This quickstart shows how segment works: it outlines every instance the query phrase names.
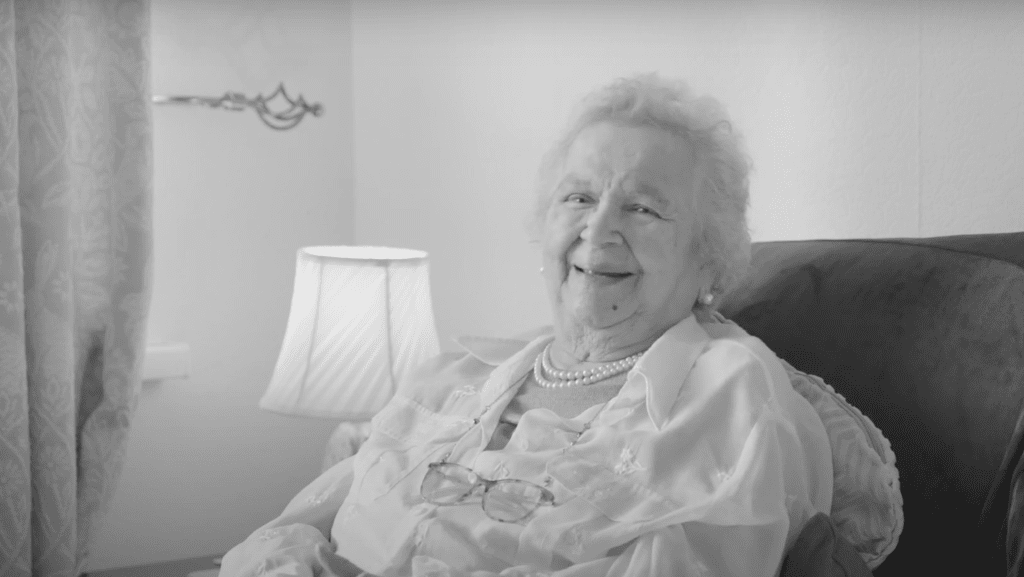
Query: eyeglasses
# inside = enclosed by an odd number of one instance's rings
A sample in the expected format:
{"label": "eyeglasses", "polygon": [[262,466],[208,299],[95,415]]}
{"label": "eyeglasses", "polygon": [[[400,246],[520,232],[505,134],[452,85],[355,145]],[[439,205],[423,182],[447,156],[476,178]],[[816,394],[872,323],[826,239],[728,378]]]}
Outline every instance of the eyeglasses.
{"label": "eyeglasses", "polygon": [[526,517],[542,504],[550,505],[554,503],[554,495],[546,488],[524,480],[512,479],[489,480],[480,476],[470,469],[454,463],[436,462],[430,463],[421,485],[421,496],[427,501],[436,505],[455,505],[463,502],[472,496],[483,493],[481,505],[485,513],[492,519],[503,522],[516,522]]}

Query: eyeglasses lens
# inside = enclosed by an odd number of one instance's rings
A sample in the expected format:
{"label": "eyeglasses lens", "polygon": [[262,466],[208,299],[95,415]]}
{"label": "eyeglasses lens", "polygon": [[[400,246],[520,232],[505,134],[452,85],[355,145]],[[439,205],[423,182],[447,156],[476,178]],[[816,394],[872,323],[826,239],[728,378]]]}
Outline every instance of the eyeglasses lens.
{"label": "eyeglasses lens", "polygon": [[543,490],[536,485],[524,481],[514,480],[501,480],[487,491],[484,497],[483,506],[486,513],[494,519],[507,522],[513,522],[522,519],[534,511],[543,500]]}
{"label": "eyeglasses lens", "polygon": [[467,496],[478,482],[478,476],[471,470],[456,464],[437,463],[431,464],[421,486],[421,494],[426,500],[435,504],[455,504]]}

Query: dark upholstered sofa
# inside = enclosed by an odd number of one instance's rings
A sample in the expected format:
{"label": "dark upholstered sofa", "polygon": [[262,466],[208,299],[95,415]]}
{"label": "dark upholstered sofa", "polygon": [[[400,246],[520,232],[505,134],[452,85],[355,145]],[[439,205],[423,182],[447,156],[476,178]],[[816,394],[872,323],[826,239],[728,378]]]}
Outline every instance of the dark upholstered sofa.
{"label": "dark upholstered sofa", "polygon": [[874,421],[892,443],[904,502],[905,525],[896,550],[874,571],[875,576],[939,574],[989,576],[1024,576],[1024,405],[1024,233],[910,239],[785,241],[755,244],[752,270],[745,283],[722,303],[721,312],[758,337],[796,368],[820,376]]}

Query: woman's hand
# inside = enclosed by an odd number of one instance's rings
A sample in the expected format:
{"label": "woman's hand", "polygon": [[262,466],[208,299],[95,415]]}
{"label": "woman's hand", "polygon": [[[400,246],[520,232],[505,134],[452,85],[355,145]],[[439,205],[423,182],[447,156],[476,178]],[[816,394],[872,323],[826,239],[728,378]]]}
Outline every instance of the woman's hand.
{"label": "woman's hand", "polygon": [[333,545],[327,544],[318,544],[314,551],[314,559],[321,569],[322,573],[314,573],[322,577],[375,577],[364,572],[358,567],[350,562],[346,559],[335,554]]}
{"label": "woman's hand", "polygon": [[334,545],[330,543],[313,526],[294,524],[257,533],[227,553],[222,562],[220,577],[248,577],[252,575],[286,577],[371,577],[349,561],[336,554]]}

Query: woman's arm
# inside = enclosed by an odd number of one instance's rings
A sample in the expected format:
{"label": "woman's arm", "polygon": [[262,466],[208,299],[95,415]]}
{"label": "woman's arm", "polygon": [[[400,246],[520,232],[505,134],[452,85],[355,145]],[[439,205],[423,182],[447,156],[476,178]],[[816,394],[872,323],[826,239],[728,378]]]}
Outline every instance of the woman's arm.
{"label": "woman's arm", "polygon": [[353,458],[350,457],[331,467],[297,494],[278,517],[253,532],[245,541],[234,547],[224,556],[219,575],[223,577],[247,577],[251,575],[283,575],[299,577],[327,576],[354,577],[362,573],[358,568],[334,554],[335,547],[328,538],[335,517],[351,487],[353,475]]}
{"label": "woman's arm", "polygon": [[500,572],[476,571],[469,573],[453,570],[439,560],[428,558],[415,559],[413,563],[413,577],[645,577],[660,575],[673,575],[703,577],[771,577],[776,575],[780,564],[782,547],[786,534],[786,525],[725,527],[682,524],[663,528],[647,533],[635,540],[624,550],[616,555],[593,560],[556,571],[539,571],[526,566],[511,567]]}

